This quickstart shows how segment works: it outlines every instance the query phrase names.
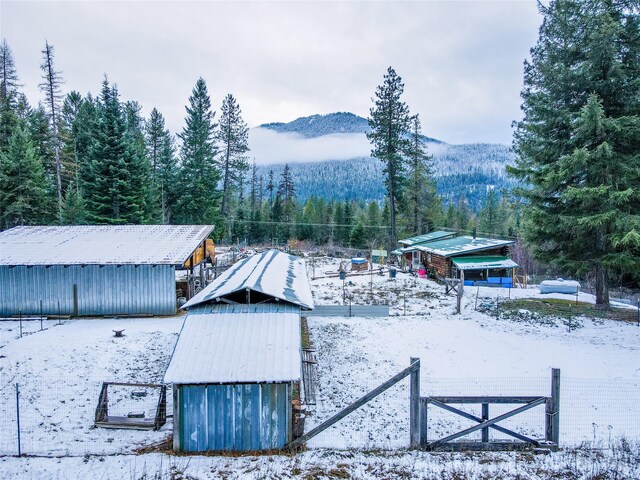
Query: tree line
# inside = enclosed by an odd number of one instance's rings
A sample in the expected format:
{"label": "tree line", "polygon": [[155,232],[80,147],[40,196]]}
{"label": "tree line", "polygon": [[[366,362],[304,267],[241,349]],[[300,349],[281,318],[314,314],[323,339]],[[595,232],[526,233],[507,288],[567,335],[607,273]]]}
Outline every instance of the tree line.
{"label": "tree line", "polygon": [[[63,95],[64,75],[56,68],[54,47],[46,41],[42,53],[42,97],[37,106],[31,106],[22,90],[11,49],[5,40],[0,45],[0,223],[2,229],[18,225],[49,224],[124,224],[157,223],[216,224],[216,237],[233,241],[266,242],[294,238],[362,247],[367,243],[387,244],[395,227],[404,237],[424,233],[439,225],[463,230],[474,226],[486,216],[490,220],[479,229],[494,234],[505,223],[495,221],[498,204],[492,196],[487,204],[488,216],[481,211],[476,219],[464,196],[443,211],[442,201],[436,192],[432,160],[423,144],[418,116],[409,116],[405,107],[401,137],[402,150],[392,167],[394,192],[384,203],[328,200],[314,197],[300,203],[289,166],[264,176],[248,163],[248,129],[236,99],[230,94],[224,98],[217,119],[204,79],[198,79],[188,99],[183,130],[176,137],[166,128],[164,116],[155,107],[145,119],[139,102],[122,100],[116,85],[105,76],[97,95],[72,91]],[[401,86],[396,75],[393,88]],[[377,114],[372,113],[373,126]]]}
{"label": "tree line", "polygon": [[224,96],[217,120],[204,79],[198,79],[186,106],[185,126],[178,135],[179,144],[166,127],[163,115],[155,107],[147,118],[143,118],[139,102],[121,100],[117,86],[104,77],[98,96],[76,92],[62,93],[63,74],[56,69],[54,49],[47,41],[42,52],[42,100],[33,108],[22,91],[12,52],[5,39],[0,46],[0,227],[7,228],[17,225],[50,224],[108,224],[173,223],[226,225],[221,219],[234,211],[242,189],[242,181],[249,167],[246,155],[248,149],[248,130],[237,101],[231,94]]}

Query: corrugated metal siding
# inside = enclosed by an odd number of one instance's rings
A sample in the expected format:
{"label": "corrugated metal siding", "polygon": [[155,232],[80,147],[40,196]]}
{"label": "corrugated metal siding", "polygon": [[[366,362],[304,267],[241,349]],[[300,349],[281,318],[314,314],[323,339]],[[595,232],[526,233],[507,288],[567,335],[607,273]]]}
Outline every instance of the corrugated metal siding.
{"label": "corrugated metal siding", "polygon": [[235,313],[242,314],[265,313],[295,313],[300,314],[301,310],[299,306],[283,302],[280,303],[246,304],[227,304],[205,303],[199,304],[188,309],[189,315],[212,314],[228,314]]}
{"label": "corrugated metal siding", "polygon": [[217,450],[238,451],[249,451],[279,449],[284,447],[290,440],[292,410],[290,398],[291,392],[289,383],[272,383],[268,384],[253,384],[178,386],[179,419],[178,432],[173,432],[179,436],[178,446],[181,451],[191,452]]}
{"label": "corrugated metal siding", "polygon": [[46,315],[72,315],[74,307],[73,294],[73,284],[77,285],[78,311],[79,316],[150,314],[163,315],[176,313],[175,282],[175,267],[170,265],[160,265],[86,266],[73,265],[69,266],[54,266],[16,267],[0,266],[0,315],[5,316],[23,314],[27,315],[40,313],[40,303],[42,299],[42,312]]}

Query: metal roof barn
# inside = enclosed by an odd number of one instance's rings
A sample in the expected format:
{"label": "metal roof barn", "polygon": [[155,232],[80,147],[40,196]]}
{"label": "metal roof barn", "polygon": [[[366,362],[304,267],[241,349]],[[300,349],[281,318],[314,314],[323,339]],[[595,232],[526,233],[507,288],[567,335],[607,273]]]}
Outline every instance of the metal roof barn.
{"label": "metal roof barn", "polygon": [[424,245],[418,245],[416,248],[421,251],[438,255],[444,257],[448,257],[480,251],[489,250],[500,247],[514,244],[516,242],[512,240],[491,239],[467,236],[461,236],[429,243]]}
{"label": "metal roof barn", "polygon": [[457,234],[455,232],[439,231],[435,231],[429,233],[405,239],[400,240],[397,242],[406,247],[414,246],[415,245],[444,239],[453,237]]}
{"label": "metal roof barn", "polygon": [[174,405],[174,449],[180,451],[198,451],[221,450],[248,451],[281,449],[292,439],[292,404],[293,384],[301,378],[301,346],[300,307],[288,304],[234,305],[234,306],[205,304],[195,313],[190,312],[186,318],[163,381],[173,383]]}
{"label": "metal roof barn", "polygon": [[15,227],[0,234],[0,316],[43,314],[49,315],[96,316],[109,315],[174,314],[176,310],[176,293],[175,270],[186,262],[212,231],[214,226],[164,225],[134,225],[110,226]]}
{"label": "metal roof barn", "polygon": [[187,309],[200,304],[209,302],[254,303],[271,300],[284,301],[301,307],[305,309],[313,309],[313,301],[307,274],[305,262],[302,258],[291,255],[275,250],[268,250],[242,260],[231,267],[185,304],[182,308]]}

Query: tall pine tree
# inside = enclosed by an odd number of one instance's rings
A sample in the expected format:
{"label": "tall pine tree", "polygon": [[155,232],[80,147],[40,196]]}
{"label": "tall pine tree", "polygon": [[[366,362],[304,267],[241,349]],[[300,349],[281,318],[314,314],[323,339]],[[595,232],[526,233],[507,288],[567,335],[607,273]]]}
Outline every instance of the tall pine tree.
{"label": "tall pine tree", "polygon": [[8,228],[18,225],[31,225],[50,222],[51,218],[47,215],[49,202],[47,183],[43,165],[31,140],[26,129],[22,125],[18,124],[10,137],[7,148],[0,153],[0,224],[2,228]]}
{"label": "tall pine tree", "polygon": [[397,240],[396,219],[397,205],[401,198],[405,175],[404,155],[409,149],[409,140],[407,136],[410,126],[409,107],[400,99],[404,89],[404,84],[393,68],[389,67],[385,75],[383,84],[377,87],[375,95],[374,105],[370,110],[368,121],[370,130],[366,135],[372,145],[371,156],[384,162],[385,184],[389,201],[390,223],[391,228],[390,237],[390,247],[395,248]]}
{"label": "tall pine tree", "polygon": [[640,138],[637,127],[640,110],[640,37],[639,6],[630,0],[615,2],[608,0],[552,0],[547,7],[540,6],[544,18],[536,45],[532,50],[532,61],[525,64],[523,103],[524,119],[518,123],[514,143],[519,158],[512,172],[529,185],[522,193],[528,201],[525,210],[525,237],[537,258],[563,268],[566,272],[595,278],[596,303],[605,307],[609,305],[608,282],[614,268],[625,274],[638,263],[629,256],[638,231],[640,207],[637,187],[640,183]]}
{"label": "tall pine tree", "polygon": [[89,167],[84,169],[82,181],[85,191],[88,214],[91,222],[101,224],[113,224],[142,223],[145,219],[145,210],[146,178],[140,167],[132,146],[127,138],[127,124],[124,111],[118,97],[117,89],[110,86],[105,78],[102,87],[99,109],[99,119],[91,149]]}
{"label": "tall pine tree", "polygon": [[214,142],[214,136],[216,125],[214,121],[215,113],[211,109],[211,102],[204,79],[199,78],[189,98],[189,104],[186,108],[187,114],[185,121],[186,125],[178,136],[182,140],[181,153],[181,162],[178,174],[178,182],[179,192],[175,217],[178,222],[190,224],[218,224],[219,200],[218,184],[221,177],[216,161],[217,149]]}
{"label": "tall pine tree", "polygon": [[55,169],[55,175],[58,206],[59,212],[62,208],[63,196],[62,173],[60,129],[60,112],[62,97],[61,86],[63,82],[60,71],[55,70],[54,65],[54,48],[45,40],[45,47],[42,51],[43,59],[40,67],[43,73],[42,82],[39,86],[45,96],[45,104],[48,111],[51,136],[51,144],[54,157],[53,162]]}
{"label": "tall pine tree", "polygon": [[249,168],[246,153],[249,149],[248,142],[248,128],[241,115],[241,109],[232,95],[228,94],[223,101],[222,106],[217,139],[221,147],[220,161],[222,173],[222,190],[221,213],[225,217],[231,210],[231,198],[233,191],[237,189],[240,180]]}
{"label": "tall pine tree", "polygon": [[160,215],[160,219],[163,224],[171,223],[173,216],[174,204],[176,200],[176,183],[177,167],[175,157],[175,150],[173,137],[165,126],[165,118],[154,107],[145,126],[147,154],[150,162],[152,182],[152,200]]}

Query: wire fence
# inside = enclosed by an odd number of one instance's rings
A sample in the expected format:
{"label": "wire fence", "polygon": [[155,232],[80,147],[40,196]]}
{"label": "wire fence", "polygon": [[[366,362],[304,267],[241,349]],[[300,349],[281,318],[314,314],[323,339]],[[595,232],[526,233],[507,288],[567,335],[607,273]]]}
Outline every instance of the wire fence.
{"label": "wire fence", "polygon": [[[622,438],[640,442],[640,405],[639,400],[640,380],[561,378],[560,397],[560,447],[578,447],[607,448]],[[311,440],[308,445],[313,448],[356,449],[401,449],[409,447],[409,382],[405,379]],[[550,396],[551,378],[425,378],[423,373],[420,396]],[[310,430],[376,387],[377,383],[373,382],[363,385],[346,385],[340,382],[323,382],[321,377],[317,406],[307,418],[305,430]],[[436,407],[429,407],[428,422],[428,441],[434,441],[475,425],[474,422]],[[545,436],[545,404],[498,423],[499,425],[535,439],[543,440]],[[451,404],[456,408],[478,417],[482,416],[481,405]],[[498,416],[520,405],[490,405],[489,418]],[[490,429],[490,440],[506,440],[512,438]],[[460,440],[480,440],[482,432],[478,431]]]}
{"label": "wire fence", "polygon": [[[99,428],[94,425],[95,413],[102,385],[102,380],[70,378],[5,383],[0,389],[0,455],[70,456],[121,454],[166,441],[172,430],[171,418],[159,431]],[[562,377],[560,391],[560,447],[588,446],[605,449],[620,438],[640,442],[640,381],[612,379],[586,379]],[[403,449],[409,446],[409,384],[405,379],[309,442],[310,448],[355,449]],[[513,396],[548,396],[550,392],[550,378],[423,378],[420,396],[506,395]],[[377,381],[356,385],[335,381],[323,382],[321,377],[317,398],[317,405],[307,412],[305,430],[308,431],[377,386]],[[127,388],[115,388],[110,391],[110,407],[114,415],[154,417],[158,400],[156,393],[149,392],[143,396]],[[437,408],[429,408],[428,439],[435,440],[472,426],[473,422]],[[531,438],[544,439],[545,406],[540,406],[499,424]],[[491,405],[490,418],[516,407],[512,405]],[[452,405],[476,416],[481,416],[480,405]],[[172,412],[171,395],[167,395],[167,414]],[[509,438],[491,430],[491,439]],[[479,440],[480,431],[471,435],[467,440]]]}

